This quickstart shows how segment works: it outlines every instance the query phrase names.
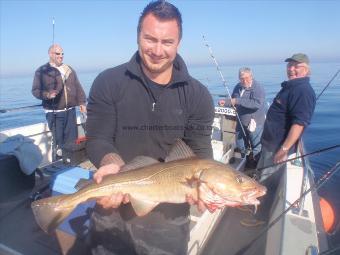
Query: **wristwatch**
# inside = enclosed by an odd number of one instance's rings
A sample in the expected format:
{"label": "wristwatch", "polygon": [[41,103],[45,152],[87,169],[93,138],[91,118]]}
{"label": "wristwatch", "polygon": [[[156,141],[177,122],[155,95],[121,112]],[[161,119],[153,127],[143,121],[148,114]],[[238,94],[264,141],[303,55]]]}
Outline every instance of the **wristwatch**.
{"label": "wristwatch", "polygon": [[289,148],[284,146],[281,146],[281,150],[285,152],[289,150]]}

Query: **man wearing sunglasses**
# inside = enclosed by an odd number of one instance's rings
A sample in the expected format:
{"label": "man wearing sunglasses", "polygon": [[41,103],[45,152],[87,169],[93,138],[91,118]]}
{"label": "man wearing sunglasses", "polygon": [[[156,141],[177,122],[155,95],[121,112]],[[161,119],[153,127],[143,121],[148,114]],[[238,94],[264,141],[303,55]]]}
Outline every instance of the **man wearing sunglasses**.
{"label": "man wearing sunglasses", "polygon": [[65,144],[70,143],[74,143],[78,136],[76,121],[76,106],[80,106],[80,112],[86,112],[86,95],[77,77],[76,73],[70,66],[63,63],[64,52],[61,46],[56,43],[48,48],[49,62],[38,68],[35,73],[32,89],[32,95],[41,100],[45,112],[49,128],[52,132],[53,138],[53,152],[52,154],[53,160],[60,158],[62,154],[62,149]]}

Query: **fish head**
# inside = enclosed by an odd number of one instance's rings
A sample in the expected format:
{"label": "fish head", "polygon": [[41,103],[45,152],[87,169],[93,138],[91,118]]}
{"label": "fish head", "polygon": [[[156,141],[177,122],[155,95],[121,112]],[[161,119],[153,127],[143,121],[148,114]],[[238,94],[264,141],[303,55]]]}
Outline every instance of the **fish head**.
{"label": "fish head", "polygon": [[198,190],[200,199],[208,206],[219,208],[225,206],[254,205],[260,204],[260,202],[257,198],[266,194],[266,188],[253,179],[234,169],[229,166],[217,162],[212,164],[198,172],[198,180],[199,186]]}

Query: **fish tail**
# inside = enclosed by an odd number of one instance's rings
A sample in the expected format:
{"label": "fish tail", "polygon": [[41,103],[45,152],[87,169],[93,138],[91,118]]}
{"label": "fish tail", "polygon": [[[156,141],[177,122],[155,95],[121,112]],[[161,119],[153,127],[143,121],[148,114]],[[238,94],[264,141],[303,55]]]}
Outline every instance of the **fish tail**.
{"label": "fish tail", "polygon": [[70,215],[70,213],[74,210],[78,203],[72,201],[72,195],[60,195],[34,201],[31,205],[36,221],[43,231],[50,233],[57,228],[60,223],[62,223],[65,218]]}

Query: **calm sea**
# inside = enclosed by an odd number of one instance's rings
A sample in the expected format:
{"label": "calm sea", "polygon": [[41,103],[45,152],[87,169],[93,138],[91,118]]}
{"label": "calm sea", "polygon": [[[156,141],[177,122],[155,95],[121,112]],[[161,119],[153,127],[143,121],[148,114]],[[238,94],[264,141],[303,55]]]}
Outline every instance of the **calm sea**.
{"label": "calm sea", "polygon": [[[319,99],[317,103],[312,123],[305,132],[304,137],[305,146],[308,152],[312,152],[322,148],[340,144],[340,74]],[[31,95],[31,89],[33,75],[28,77],[22,77],[0,78],[0,109],[12,109],[41,103]],[[251,65],[256,79],[263,84],[266,92],[266,98],[269,104],[280,89],[280,83],[286,79],[285,64],[283,63],[279,65]],[[43,111],[40,107],[36,107],[21,111],[15,110],[4,113],[0,113],[0,131],[7,129],[41,122],[45,121],[45,116]],[[190,73],[208,87],[212,94],[226,94],[226,90],[215,67],[212,65],[208,67],[195,67],[189,68]],[[317,96],[340,68],[340,63],[313,63],[312,68],[311,82]],[[316,180],[318,179],[337,162],[340,160],[340,149],[337,149],[309,157],[314,172]],[[331,201],[340,219],[340,171],[319,190],[319,194]],[[242,66],[222,66],[221,69],[230,91],[232,90],[238,79],[238,69]],[[89,73],[77,73],[87,95],[92,83],[98,72],[93,72]],[[340,243],[340,233],[330,237],[332,244]],[[214,97],[215,103],[219,97]]]}

